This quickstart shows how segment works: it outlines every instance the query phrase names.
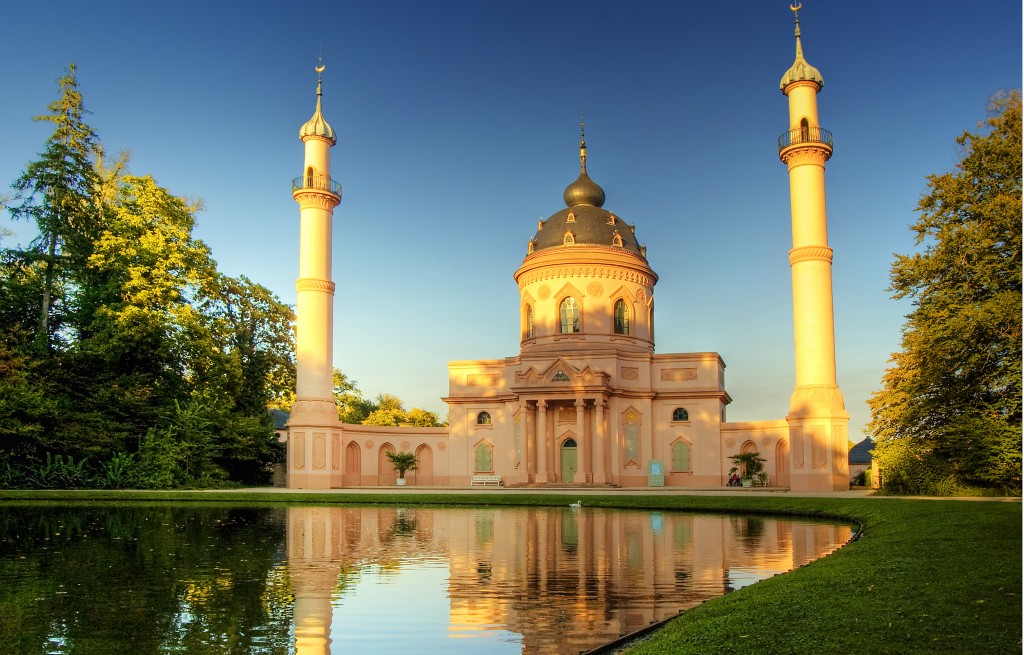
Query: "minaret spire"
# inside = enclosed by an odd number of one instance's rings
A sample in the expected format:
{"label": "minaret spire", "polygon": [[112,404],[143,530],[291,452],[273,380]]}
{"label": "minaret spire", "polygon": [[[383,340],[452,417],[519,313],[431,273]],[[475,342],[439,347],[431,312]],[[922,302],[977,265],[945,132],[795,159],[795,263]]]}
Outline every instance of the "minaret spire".
{"label": "minaret spire", "polygon": [[794,62],[790,68],[784,75],[780,83],[780,87],[785,93],[785,88],[790,84],[797,81],[807,81],[816,83],[820,89],[823,85],[823,79],[819,71],[805,60],[802,47],[800,24],[798,11],[802,8],[801,2],[789,7],[793,13],[795,26],[794,28],[796,53]]}
{"label": "minaret spire", "polygon": [[302,139],[311,136],[321,137],[330,140],[333,146],[337,141],[334,131],[324,118],[322,111],[322,74],[325,68],[321,60],[315,68],[318,78],[316,90],[316,101],[314,115],[302,127],[299,134]]}

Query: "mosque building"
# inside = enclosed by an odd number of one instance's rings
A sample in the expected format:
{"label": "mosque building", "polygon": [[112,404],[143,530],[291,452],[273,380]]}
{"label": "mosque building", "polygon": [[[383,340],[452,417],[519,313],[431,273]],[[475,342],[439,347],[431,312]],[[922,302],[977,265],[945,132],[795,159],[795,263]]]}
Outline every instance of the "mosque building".
{"label": "mosque building", "polygon": [[330,150],[337,138],[321,112],[322,82],[318,80],[315,115],[299,130],[305,151],[304,174],[293,181],[293,195],[300,207],[300,274],[297,284],[297,398],[287,425],[288,486],[301,489],[393,485],[396,477],[387,452],[415,452],[418,468],[406,476],[409,484],[419,486],[517,486],[582,485],[720,487],[728,480],[734,454],[757,452],[766,462],[762,484],[796,490],[847,490],[847,415],[836,380],[831,271],[832,249],[828,246],[824,175],[833,137],[818,122],[817,95],[824,85],[820,73],[803,58],[797,5],[794,9],[796,58],[779,85],[789,104],[789,127],[779,139],[779,157],[789,170],[793,243],[789,256],[792,274],[796,384],[785,419],[727,423],[724,409],[732,401],[724,385],[725,364],[717,352],[655,353],[654,290],[657,280],[632,223],[605,207],[605,192],[587,173],[587,149],[581,120],[578,177],[564,189],[564,207],[538,223],[514,278],[519,287],[520,352],[510,358],[449,362],[448,428],[403,428],[340,424],[332,396],[333,282],[331,278],[331,225],[342,187],[330,177]]}

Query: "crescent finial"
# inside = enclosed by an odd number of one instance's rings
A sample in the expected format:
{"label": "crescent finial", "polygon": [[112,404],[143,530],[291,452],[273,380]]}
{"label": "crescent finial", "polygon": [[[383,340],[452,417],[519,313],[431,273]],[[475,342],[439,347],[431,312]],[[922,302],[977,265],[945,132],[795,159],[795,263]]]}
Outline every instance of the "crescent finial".
{"label": "crescent finial", "polygon": [[321,64],[317,66],[316,65],[315,70],[318,73],[322,73],[325,69],[325,65]]}
{"label": "crescent finial", "polygon": [[790,7],[791,11],[795,12],[799,11],[802,7],[802,3],[797,3],[794,5],[790,5]]}

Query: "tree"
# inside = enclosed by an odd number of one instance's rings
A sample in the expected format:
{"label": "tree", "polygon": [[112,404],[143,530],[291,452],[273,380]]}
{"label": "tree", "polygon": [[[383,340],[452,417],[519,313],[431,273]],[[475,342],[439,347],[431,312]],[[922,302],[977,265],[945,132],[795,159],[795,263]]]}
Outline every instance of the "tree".
{"label": "tree", "polygon": [[379,408],[374,402],[364,398],[357,386],[357,381],[351,379],[338,369],[333,368],[333,388],[332,393],[339,412],[339,418],[343,423],[352,424],[360,424],[373,412]]}
{"label": "tree", "polygon": [[57,80],[61,96],[48,106],[49,114],[37,116],[33,120],[52,122],[55,128],[38,160],[30,163],[12,186],[16,191],[16,203],[7,203],[6,207],[15,220],[33,220],[39,235],[30,245],[30,249],[18,253],[21,259],[36,263],[42,270],[38,302],[38,319],[34,340],[37,349],[49,352],[61,327],[53,312],[68,310],[60,307],[66,286],[74,282],[71,267],[80,268],[90,254],[93,240],[99,229],[97,206],[93,194],[100,181],[92,163],[97,153],[97,138],[93,129],[84,122],[85,109],[78,89],[76,65],[70,63],[65,75]]}
{"label": "tree", "polygon": [[1021,96],[1018,91],[993,97],[985,132],[966,132],[955,140],[964,151],[955,171],[928,177],[929,190],[918,203],[919,219],[912,227],[922,252],[896,256],[891,276],[894,298],[910,298],[914,306],[903,329],[901,352],[895,353],[883,378],[883,388],[871,397],[872,419],[867,429],[878,441],[875,453],[882,467],[883,486],[890,491],[916,493],[954,493],[966,487],[986,487],[1021,492],[1021,356],[1022,179]]}
{"label": "tree", "polygon": [[194,485],[222,479],[225,471],[238,481],[256,482],[281,455],[266,407],[272,402],[284,403],[293,395],[294,375],[291,309],[249,278],[232,279],[219,273],[206,245],[192,235],[203,203],[175,196],[149,176],[129,175],[125,153],[108,165],[95,132],[82,120],[85,113],[74,65],[58,82],[59,97],[39,119],[56,125],[40,157],[13,183],[15,197],[2,202],[14,219],[32,221],[38,236],[26,247],[0,249],[0,321],[6,337],[0,347],[0,470],[12,461],[27,470],[43,462],[90,462],[90,468],[108,474],[135,465],[159,485]]}

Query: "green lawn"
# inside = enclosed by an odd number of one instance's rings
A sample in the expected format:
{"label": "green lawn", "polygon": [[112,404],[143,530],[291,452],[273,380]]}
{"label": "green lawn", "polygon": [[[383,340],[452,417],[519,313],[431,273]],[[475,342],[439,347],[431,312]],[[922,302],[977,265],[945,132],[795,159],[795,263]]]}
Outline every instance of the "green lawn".
{"label": "green lawn", "polygon": [[[878,498],[808,498],[738,495],[732,496],[581,496],[586,506],[767,513],[851,519],[863,525],[863,536],[834,554],[799,569],[715,599],[689,611],[628,651],[630,655],[656,654],[821,653],[1021,653],[1022,533],[1020,502]],[[382,503],[464,505],[479,504],[562,505],[567,497],[513,493],[497,495],[375,494],[290,494],[245,492],[24,492],[0,492],[0,500],[105,501],[154,500],[182,502]]]}

